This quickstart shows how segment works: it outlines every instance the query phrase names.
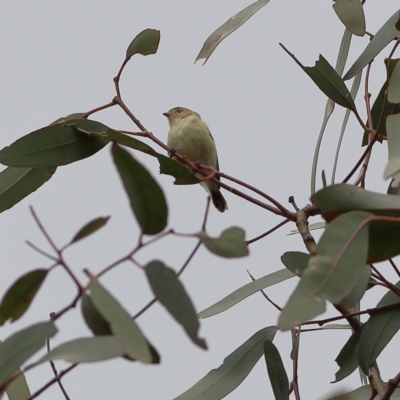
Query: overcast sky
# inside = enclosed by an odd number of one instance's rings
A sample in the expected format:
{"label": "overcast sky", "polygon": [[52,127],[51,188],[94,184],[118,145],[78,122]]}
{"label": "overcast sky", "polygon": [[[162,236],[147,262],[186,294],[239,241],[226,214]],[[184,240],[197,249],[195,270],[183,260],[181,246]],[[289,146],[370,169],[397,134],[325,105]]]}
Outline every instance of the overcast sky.
{"label": "overcast sky", "polygon": [[[300,207],[309,201],[311,161],[325,106],[326,98],[277,43],[282,42],[305,65],[312,66],[320,53],[334,66],[344,28],[332,9],[332,1],[272,1],[218,47],[205,66],[193,63],[206,38],[216,28],[251,2],[243,0],[215,0],[79,1],[21,1],[3,3],[0,19],[1,48],[0,105],[2,110],[0,148],[64,115],[86,111],[110,101],[115,96],[113,80],[123,60],[128,43],[143,29],[152,28],[162,31],[158,54],[146,57],[137,56],[127,65],[121,80],[121,95],[135,116],[160,139],[166,142],[168,123],[162,113],[178,105],[198,111],[210,127],[217,144],[221,170],[261,189],[285,204],[292,194]],[[84,267],[95,273],[135,247],[139,231],[110,155],[108,146],[93,157],[58,169],[53,178],[35,193],[1,215],[0,231],[2,270],[1,295],[17,277],[33,269],[48,267],[50,262],[25,244],[26,239],[49,251],[49,247],[32,219],[28,208],[31,204],[59,247],[68,242],[82,225],[96,217],[110,215],[111,219],[105,228],[67,251],[66,259],[80,279],[85,282]],[[228,311],[201,322],[201,336],[207,340],[209,351],[204,351],[193,345],[178,324],[157,304],[137,320],[140,326],[162,356],[161,366],[148,366],[119,359],[102,363],[79,366],[62,380],[71,399],[121,399],[170,400],[190,387],[259,329],[276,324],[278,313],[258,293]],[[286,235],[296,226],[287,225],[266,239],[250,245],[250,257],[234,260],[222,259],[201,249],[181,278],[199,312],[250,281],[246,268],[257,278],[283,268],[279,258],[286,250],[306,251],[300,237]],[[353,389],[360,385],[357,372],[339,385],[330,385],[338,368],[334,360],[349,335],[348,331],[305,333],[300,340],[299,382],[302,399],[323,400],[335,388]],[[193,233],[200,230],[206,202],[206,192],[199,186],[174,186],[170,177],[159,175],[156,160],[135,153],[153,173],[166,194],[169,210],[169,226],[180,232]],[[46,320],[50,312],[58,311],[74,298],[75,288],[64,271],[58,269],[51,272],[27,314],[14,324],[7,324],[0,330],[0,339],[36,322]],[[248,240],[270,229],[281,219],[225,191],[230,210],[223,214],[211,209],[207,226],[209,233],[215,235],[230,226],[242,226]],[[126,263],[100,280],[133,315],[152,298],[143,272]],[[162,258],[171,267],[179,269],[196,243],[194,239],[168,238],[144,250],[137,259],[143,263]],[[244,383],[226,398],[230,400],[273,398],[264,361],[260,361]],[[338,180],[343,179],[361,153],[362,130],[351,116],[338,167]],[[57,321],[59,332],[51,342],[52,347],[73,338],[91,335],[77,309]],[[329,177],[344,110],[337,106],[323,143],[320,164]],[[367,0],[365,7],[368,31],[373,33],[399,8],[397,0],[377,1]],[[385,144],[376,146],[367,178],[368,189],[385,192],[388,184],[382,177],[387,158],[387,151]],[[93,117],[116,129],[137,130],[121,109],[115,107]],[[53,377],[50,366],[44,365],[28,373],[27,377],[32,393]],[[291,334],[278,332],[275,340],[291,380]],[[399,370],[390,358],[398,340],[386,348],[379,360],[384,380],[391,379]],[[384,81],[384,53],[373,63],[370,87],[374,98]],[[271,288],[266,293],[282,307],[297,282],[293,280]],[[353,39],[349,63],[355,60],[368,41],[366,37]],[[40,399],[63,399],[60,389],[54,385]],[[362,307],[374,306],[384,292],[377,290],[362,303]],[[361,91],[357,105],[364,111]],[[59,370],[67,365],[57,362]]]}

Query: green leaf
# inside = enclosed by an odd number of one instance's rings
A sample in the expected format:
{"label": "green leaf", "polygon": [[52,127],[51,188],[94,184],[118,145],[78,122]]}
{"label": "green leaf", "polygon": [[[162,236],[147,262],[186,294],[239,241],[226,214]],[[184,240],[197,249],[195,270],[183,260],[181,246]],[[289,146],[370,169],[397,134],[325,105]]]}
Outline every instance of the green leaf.
{"label": "green leaf", "polygon": [[116,337],[112,336],[97,336],[99,337],[83,338],[76,339],[62,344],[52,350],[42,358],[39,362],[42,362],[50,360],[62,360],[73,363],[95,362],[123,356],[125,352],[125,348]]}
{"label": "green leaf", "polygon": [[160,39],[160,31],[152,29],[146,29],[141,32],[133,39],[128,48],[126,54],[126,60],[129,60],[133,55],[137,54],[141,54],[145,56],[150,55],[156,53],[159,45]]}
{"label": "green leaf", "polygon": [[73,119],[65,121],[63,125],[67,126],[72,127],[78,131],[86,134],[90,136],[91,135],[97,136],[104,135],[108,132],[109,128],[105,125],[97,121],[85,119]]}
{"label": "green leaf", "polygon": [[263,7],[268,4],[270,0],[258,0],[253,3],[235,15],[230,18],[221,26],[208,37],[198,55],[196,58],[195,62],[201,59],[205,59],[204,65],[207,61],[217,46],[228,36],[236,30],[258,11]]}
{"label": "green leaf", "polygon": [[106,133],[101,135],[102,139],[119,144],[123,146],[138,150],[149,155],[156,157],[159,155],[153,148],[131,136],[125,135],[121,133],[109,129]]}
{"label": "green leaf", "polygon": [[[369,319],[364,325],[363,331],[360,339],[358,355],[359,363],[362,370],[367,375],[369,368],[400,328],[400,308],[395,308],[371,315]],[[377,305],[377,307],[383,306],[400,302],[400,297],[390,290],[383,296],[383,297]],[[395,285],[400,289],[400,281]]]}
{"label": "green leaf", "polygon": [[[318,192],[312,196],[313,203],[321,209],[324,218],[329,221],[341,214],[354,210],[364,210],[372,213],[377,216],[400,217],[400,198],[395,195],[388,195],[375,193],[349,185],[332,185]],[[400,254],[400,227],[398,223],[385,221],[373,221],[370,226],[368,261],[371,262],[384,260]]]}
{"label": "green leaf", "polygon": [[281,260],[285,267],[289,269],[291,272],[300,277],[307,266],[311,255],[305,253],[292,251],[290,252],[286,252],[282,255]]}
{"label": "green leaf", "polygon": [[395,12],[383,26],[379,30],[368,44],[363,52],[351,67],[342,79],[347,80],[353,77],[360,71],[370,62],[394,39],[399,35],[399,32],[396,30],[395,25],[399,17],[399,11]]}
{"label": "green leaf", "polygon": [[13,322],[21,317],[29,307],[47,275],[48,270],[42,269],[37,269],[22,276],[8,289],[2,300],[0,307],[0,325],[2,325],[9,319]]}
{"label": "green leaf", "polygon": [[50,124],[50,125],[54,125],[59,123],[63,123],[70,120],[75,119],[79,119],[86,113],[73,113],[63,117],[57,119],[57,120]]}
{"label": "green leaf", "polygon": [[196,184],[201,181],[190,171],[184,166],[178,162],[170,158],[160,154],[157,155],[160,166],[160,173],[168,175],[175,177],[174,184],[179,185],[183,185]]}
{"label": "green leaf", "polygon": [[123,184],[130,200],[131,207],[143,232],[149,235],[153,235],[162,231],[166,227],[168,212],[166,202],[162,191],[154,179],[146,169],[127,152],[117,145],[115,143],[112,148],[112,154]]}
{"label": "green leaf", "polygon": [[105,320],[109,322],[112,331],[117,340],[120,342],[124,349],[124,351],[129,357],[134,358],[145,363],[153,363],[154,359],[148,342],[136,324],[113,296],[100,285],[96,279],[92,279],[89,287],[92,294],[91,299],[93,304]]}
{"label": "green leaf", "polygon": [[363,325],[362,327],[353,333],[348,340],[338,355],[335,360],[339,367],[340,367],[338,371],[335,375],[335,382],[340,381],[351,374],[359,365],[358,359],[359,343],[362,331],[364,327]]}
{"label": "green leaf", "polygon": [[[73,127],[62,124],[56,124],[35,131],[21,138],[9,146],[0,151],[0,162],[3,164],[16,167],[54,167],[71,163],[91,156],[103,148],[108,143],[98,137],[83,133]],[[99,124],[94,121],[90,121],[94,124]]]}
{"label": "green leaf", "polygon": [[376,215],[385,215],[395,217],[400,217],[400,199],[396,196],[377,193],[358,188],[353,185],[341,184],[329,186],[315,193],[311,198],[312,202],[322,211],[322,215],[328,222],[340,215],[352,211],[359,210],[367,211]]}
{"label": "green leaf", "polygon": [[388,143],[389,157],[389,161],[385,169],[384,176],[385,179],[391,178],[394,180],[391,184],[392,187],[400,187],[400,114],[397,115],[389,115],[386,120],[386,126]]}
{"label": "green leaf", "polygon": [[12,207],[27,196],[36,190],[52,177],[56,169],[54,168],[22,168],[8,167],[0,173],[0,213]]}
{"label": "green leaf", "polygon": [[145,266],[145,270],[149,283],[156,298],[169,312],[184,329],[193,342],[204,349],[207,349],[206,342],[198,336],[199,324],[193,304],[186,291],[173,270],[167,267],[160,261],[153,261]]}
{"label": "green leaf", "polygon": [[87,325],[94,335],[99,336],[108,335],[112,335],[112,331],[109,323],[99,312],[94,305],[92,301],[91,296],[84,294],[81,301],[81,311]]}
{"label": "green leaf", "polygon": [[10,400],[27,400],[31,398],[31,394],[26,380],[25,376],[19,368],[15,372],[21,374],[17,378],[12,381],[6,388],[5,390],[9,399]]}
{"label": "green leaf", "polygon": [[364,222],[372,215],[366,212],[352,212],[338,218],[328,225],[317,246],[315,255],[310,258],[307,268],[303,271],[300,282],[280,315],[278,324],[281,329],[290,329],[322,313],[325,309],[325,299],[337,303],[347,296],[357,284],[365,269],[370,267],[366,264],[367,254],[368,226],[363,226]]}
{"label": "green leaf", "polygon": [[351,291],[346,297],[341,300],[340,304],[347,308],[351,308],[361,300],[364,294],[367,289],[370,282],[371,268],[363,268],[358,281]]}
{"label": "green leaf", "polygon": [[314,67],[305,67],[290,53],[284,48],[299,66],[301,67],[320,89],[325,95],[338,104],[355,112],[356,112],[356,107],[353,99],[348,89],[341,78],[335,70],[321,54]]}
{"label": "green leaf", "polygon": [[251,295],[263,289],[271,286],[293,277],[295,275],[286,269],[283,269],[267,275],[241,287],[211,306],[202,311],[198,314],[198,318],[206,318],[222,312],[230,308]]}
{"label": "green leaf", "polygon": [[292,346],[292,351],[291,349],[290,357],[293,361],[297,361],[298,360],[300,341],[300,332],[298,331],[294,342]]}
{"label": "green leaf", "polygon": [[[372,126],[377,129],[378,135],[378,141],[382,142],[383,139],[387,138],[386,125],[385,121],[389,115],[396,114],[400,113],[400,104],[396,104],[390,103],[386,101],[387,91],[387,84],[386,77],[378,95],[375,100],[371,109],[372,122]],[[390,80],[394,70],[399,63],[400,59],[391,59],[387,64],[387,75]],[[368,144],[368,134],[365,130],[362,145],[365,146]],[[369,123],[367,120],[366,124],[368,127]]]}
{"label": "green leaf", "polygon": [[263,345],[265,340],[273,340],[278,327],[273,326],[262,329],[256,333],[226,358],[220,367],[212,370],[204,377],[193,386],[174,400],[210,400],[221,399],[235,389],[247,376],[263,354]]}
{"label": "green leaf", "polygon": [[334,4],[333,7],[337,15],[341,21],[349,31],[358,36],[363,36],[365,33],[365,18],[362,3],[358,0],[355,1],[351,0],[334,0]]}
{"label": "green leaf", "polygon": [[275,400],[289,400],[289,381],[285,370],[283,364],[282,360],[278,351],[275,345],[269,340],[265,340],[264,345],[264,354],[267,366],[268,373],[274,394]]}
{"label": "green leaf", "polygon": [[29,327],[14,334],[4,341],[4,342],[0,347],[0,386],[4,384],[9,377],[27,360],[41,348],[44,346],[46,340],[54,335],[58,331],[52,322],[44,322]]}
{"label": "green leaf", "polygon": [[388,101],[391,103],[400,103],[400,67],[399,63],[397,63],[391,76],[389,81],[388,92]]}
{"label": "green leaf", "polygon": [[88,223],[78,231],[78,232],[73,238],[70,243],[72,243],[71,244],[80,240],[90,235],[98,230],[104,226],[108,221],[110,217],[108,216],[106,217],[100,217],[93,220]]}
{"label": "green leaf", "polygon": [[219,238],[212,238],[208,236],[205,232],[199,232],[197,235],[202,241],[205,246],[213,253],[223,257],[229,258],[242,257],[249,255],[247,244],[244,239],[245,235],[243,229],[236,227],[232,227],[224,230]]}

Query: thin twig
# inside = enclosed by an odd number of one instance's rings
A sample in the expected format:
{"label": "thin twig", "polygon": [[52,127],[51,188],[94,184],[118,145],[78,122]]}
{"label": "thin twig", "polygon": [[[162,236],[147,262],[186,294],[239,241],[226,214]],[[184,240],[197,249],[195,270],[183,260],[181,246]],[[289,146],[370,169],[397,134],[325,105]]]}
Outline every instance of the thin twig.
{"label": "thin twig", "polygon": [[391,265],[399,277],[400,277],[400,272],[399,270],[391,258],[388,260]]}
{"label": "thin twig", "polygon": [[290,221],[289,219],[285,219],[285,220],[281,222],[266,232],[252,239],[246,241],[246,244],[249,245],[267,236],[275,231]]}
{"label": "thin twig", "polygon": [[392,395],[397,388],[400,383],[400,374],[399,372],[396,376],[388,381],[386,390],[381,397],[381,399],[379,400],[390,400],[391,395]]}
{"label": "thin twig", "polygon": [[28,400],[32,400],[37,397],[41,394],[60,379],[65,375],[68,373],[78,365],[76,362],[75,364],[73,364],[69,367],[58,374],[58,379],[56,378],[54,378],[51,380],[27,399]]}

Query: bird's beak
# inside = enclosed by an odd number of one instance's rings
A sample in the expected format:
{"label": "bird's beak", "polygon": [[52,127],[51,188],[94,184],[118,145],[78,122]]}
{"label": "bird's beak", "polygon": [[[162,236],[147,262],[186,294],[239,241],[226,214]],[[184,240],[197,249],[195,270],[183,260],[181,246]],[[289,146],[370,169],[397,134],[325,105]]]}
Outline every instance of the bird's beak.
{"label": "bird's beak", "polygon": [[168,118],[169,117],[169,113],[167,112],[166,112],[162,114]]}

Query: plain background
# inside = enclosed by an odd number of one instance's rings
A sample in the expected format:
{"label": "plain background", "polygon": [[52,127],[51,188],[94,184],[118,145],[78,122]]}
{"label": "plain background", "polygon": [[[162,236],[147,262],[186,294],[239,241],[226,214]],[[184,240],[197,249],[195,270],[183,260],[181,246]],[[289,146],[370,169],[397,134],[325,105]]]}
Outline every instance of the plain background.
{"label": "plain background", "polygon": [[[136,117],[165,143],[169,125],[162,113],[178,105],[198,111],[209,125],[217,144],[221,170],[266,192],[284,204],[292,194],[300,207],[309,201],[311,162],[327,99],[277,43],[282,42],[305,65],[312,66],[320,53],[334,66],[344,28],[333,11],[331,1],[272,1],[219,46],[205,66],[193,63],[207,36],[250,2],[241,0],[167,1],[31,1],[21,0],[2,4],[0,16],[1,57],[0,62],[0,147],[6,146],[22,136],[70,113],[87,111],[110,101],[115,94],[112,79],[119,69],[130,41],[143,29],[152,28],[162,31],[158,54],[149,57],[136,56],[130,61],[121,79],[122,97]],[[0,216],[0,252],[1,268],[0,293],[4,293],[13,281],[28,271],[49,266],[51,262],[24,244],[27,239],[46,251],[51,251],[34,222],[28,208],[31,204],[57,245],[62,246],[87,222],[99,216],[112,216],[107,226],[91,237],[77,244],[65,254],[66,260],[82,282],[86,282],[84,267],[95,273],[134,248],[139,232],[107,147],[93,157],[57,170],[53,178],[36,192]],[[255,294],[228,311],[201,322],[201,336],[206,339],[210,350],[204,351],[192,344],[183,331],[158,304],[138,319],[140,327],[162,356],[161,366],[150,366],[118,360],[80,366],[63,378],[63,382],[71,399],[172,399],[190,387],[258,330],[276,323],[278,312],[259,294]],[[279,258],[286,250],[306,251],[300,237],[286,235],[296,226],[288,225],[267,238],[251,245],[249,258],[228,260],[212,255],[202,247],[181,278],[199,312],[250,281],[246,268],[256,279],[284,267]],[[322,400],[337,389],[352,390],[360,385],[357,372],[343,382],[331,386],[337,366],[334,360],[349,335],[348,331],[322,331],[302,335],[299,364],[299,382],[302,398]],[[206,202],[206,192],[199,186],[174,186],[172,178],[158,174],[156,160],[134,153],[147,166],[164,190],[169,206],[169,226],[180,232],[193,233],[200,230]],[[1,328],[0,339],[47,317],[69,303],[75,294],[75,288],[63,270],[55,269],[48,277],[29,310],[19,321]],[[282,219],[226,192],[229,209],[224,215],[211,208],[207,226],[208,232],[216,236],[229,226],[243,226],[248,240],[268,230]],[[152,298],[143,271],[125,263],[102,278],[102,282],[133,315]],[[143,250],[137,257],[144,264],[155,259],[161,259],[178,270],[196,243],[194,239],[169,237]],[[244,383],[227,397],[231,400],[273,398],[264,363],[261,359]],[[351,116],[339,161],[337,181],[342,180],[361,154],[362,129]],[[320,171],[324,169],[330,181],[333,158],[344,110],[338,105],[326,132],[320,157],[318,187],[321,187]],[[77,308],[56,322],[59,332],[51,342],[52,347],[71,339],[90,335]],[[374,33],[398,8],[398,0],[369,1],[365,5],[368,31]],[[376,146],[367,176],[367,188],[385,193],[388,183],[381,178],[387,159],[386,144]],[[115,107],[92,117],[116,129],[137,130],[122,111]],[[397,374],[399,367],[392,353],[399,348],[397,339],[378,358],[383,378],[387,380]],[[374,100],[385,77],[383,60],[387,50],[373,64],[369,89]],[[291,334],[278,332],[275,340],[291,380]],[[27,374],[32,393],[53,377],[50,366],[44,365]],[[268,289],[267,294],[282,307],[296,284],[294,279]],[[365,38],[353,38],[348,67],[354,61],[369,41]],[[385,291],[376,290],[361,303],[363,308],[375,305]],[[54,384],[40,399],[63,399],[60,389]],[[361,114],[365,116],[363,80],[357,102]],[[381,270],[394,279],[386,265]],[[65,368],[67,364],[58,362],[58,370]]]}

